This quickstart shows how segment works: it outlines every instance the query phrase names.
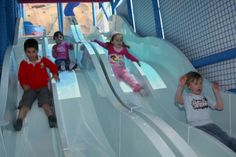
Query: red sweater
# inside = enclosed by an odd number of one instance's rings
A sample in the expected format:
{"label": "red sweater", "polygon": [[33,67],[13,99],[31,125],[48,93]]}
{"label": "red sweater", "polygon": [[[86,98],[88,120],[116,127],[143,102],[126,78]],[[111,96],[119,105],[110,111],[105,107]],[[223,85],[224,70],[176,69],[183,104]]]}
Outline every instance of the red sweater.
{"label": "red sweater", "polygon": [[49,78],[47,70],[48,67],[52,74],[58,74],[58,70],[56,65],[51,61],[48,59],[44,57],[41,58],[34,64],[29,61],[25,60],[21,61],[18,73],[18,79],[21,85],[29,85],[33,90],[39,89],[43,87],[47,87],[48,85]]}

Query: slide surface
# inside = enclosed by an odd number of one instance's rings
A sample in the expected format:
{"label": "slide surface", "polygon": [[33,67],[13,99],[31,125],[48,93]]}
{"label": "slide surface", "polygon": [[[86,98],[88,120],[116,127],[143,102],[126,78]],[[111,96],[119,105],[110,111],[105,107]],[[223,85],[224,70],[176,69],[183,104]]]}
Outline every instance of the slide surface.
{"label": "slide surface", "polygon": [[[106,37],[101,34],[111,34],[115,32],[120,32],[123,34],[125,43],[131,47],[129,51],[138,58],[140,59],[142,67],[138,67],[137,65],[127,60],[126,64],[131,73],[144,85],[147,95],[143,97],[138,94],[132,92],[130,88],[122,83],[117,81],[113,82],[117,93],[124,101],[136,107],[134,110],[138,112],[144,110],[159,117],[171,126],[189,145],[197,154],[199,156],[234,156],[236,154],[217,140],[205,133],[186,124],[186,121],[184,109],[175,104],[174,99],[179,77],[190,70],[195,70],[187,59],[180,50],[166,40],[150,37],[143,38],[136,35],[132,30],[125,20],[118,16],[112,16],[109,22],[110,26],[110,33],[94,34],[88,35],[88,40],[96,38],[105,41],[109,41],[110,37]],[[225,103],[225,110],[221,112],[213,111],[212,116],[213,120],[223,129],[233,136],[235,136],[235,125],[231,121],[236,118],[231,115],[236,110],[231,103],[235,99],[235,95],[229,93],[221,92]],[[93,43],[94,47],[100,55],[103,62],[107,65],[106,69],[110,72],[109,76],[112,80],[112,73],[106,59],[102,54],[107,54],[106,50]],[[204,80],[204,93],[208,95],[214,99],[210,84],[207,80]]]}

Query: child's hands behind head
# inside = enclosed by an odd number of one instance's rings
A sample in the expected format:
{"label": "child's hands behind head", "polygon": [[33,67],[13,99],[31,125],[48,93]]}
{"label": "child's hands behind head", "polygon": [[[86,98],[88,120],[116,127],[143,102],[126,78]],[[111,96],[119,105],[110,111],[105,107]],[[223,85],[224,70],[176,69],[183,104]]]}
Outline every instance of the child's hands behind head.
{"label": "child's hands behind head", "polygon": [[212,89],[215,91],[219,91],[220,89],[220,87],[218,83],[216,82],[212,82]]}
{"label": "child's hands behind head", "polygon": [[180,77],[179,81],[179,85],[183,87],[184,87],[186,83],[187,77],[188,76],[184,75]]}

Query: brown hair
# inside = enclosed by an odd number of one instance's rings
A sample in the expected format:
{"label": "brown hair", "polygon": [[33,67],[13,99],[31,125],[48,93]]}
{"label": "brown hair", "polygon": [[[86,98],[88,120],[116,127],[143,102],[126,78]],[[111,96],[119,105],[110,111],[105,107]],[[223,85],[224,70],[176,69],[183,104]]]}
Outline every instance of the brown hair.
{"label": "brown hair", "polygon": [[[112,42],[117,35],[121,35],[123,38],[123,35],[119,32],[117,32],[111,35],[111,37],[110,42],[106,42],[109,44],[112,44]],[[128,45],[123,42],[122,46],[128,48],[130,48],[129,45]]]}
{"label": "brown hair", "polygon": [[64,38],[64,36],[62,32],[60,31],[56,31],[53,36],[54,41],[56,37],[60,35]]}
{"label": "brown hair", "polygon": [[194,82],[196,80],[202,79],[201,73],[200,75],[199,73],[194,71],[191,71],[185,74],[187,78],[186,83],[187,86],[189,86],[191,82]]}

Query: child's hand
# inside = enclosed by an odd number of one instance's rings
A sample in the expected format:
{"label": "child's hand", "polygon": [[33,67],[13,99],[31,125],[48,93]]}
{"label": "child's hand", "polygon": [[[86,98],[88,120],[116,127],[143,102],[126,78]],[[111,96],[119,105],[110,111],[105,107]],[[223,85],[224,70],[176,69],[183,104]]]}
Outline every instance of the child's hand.
{"label": "child's hand", "polygon": [[179,81],[179,85],[183,87],[184,86],[185,86],[187,78],[187,77],[188,76],[184,75],[180,77]]}
{"label": "child's hand", "polygon": [[220,87],[218,83],[216,82],[212,82],[212,89],[215,91],[219,91],[220,89]]}
{"label": "child's hand", "polygon": [[58,75],[59,74],[53,74],[52,78],[56,80],[54,81],[60,81],[60,79]]}
{"label": "child's hand", "polygon": [[73,44],[69,44],[69,48],[70,50],[74,50],[74,48]]}
{"label": "child's hand", "polygon": [[24,91],[28,91],[31,87],[28,85],[22,85],[22,87]]}
{"label": "child's hand", "polygon": [[53,48],[52,51],[52,55],[54,58],[58,58],[56,57],[58,56],[55,50],[55,48]]}

